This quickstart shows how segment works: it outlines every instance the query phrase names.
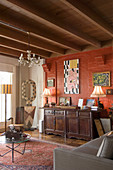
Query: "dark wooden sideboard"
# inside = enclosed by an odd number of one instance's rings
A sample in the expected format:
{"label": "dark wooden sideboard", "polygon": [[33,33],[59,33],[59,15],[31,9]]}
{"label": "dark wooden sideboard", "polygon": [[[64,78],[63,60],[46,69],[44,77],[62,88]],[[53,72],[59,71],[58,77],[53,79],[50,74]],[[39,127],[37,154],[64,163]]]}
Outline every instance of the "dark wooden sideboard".
{"label": "dark wooden sideboard", "polygon": [[71,138],[73,137],[81,139],[90,140],[96,137],[98,137],[98,134],[94,123],[94,119],[97,119],[103,117],[107,117],[107,111],[102,109],[97,111],[85,110],[76,109],[66,108],[59,108],[55,107],[55,108],[44,107],[40,109],[44,109],[44,132],[49,134],[50,133],[61,135],[65,137],[69,137]]}

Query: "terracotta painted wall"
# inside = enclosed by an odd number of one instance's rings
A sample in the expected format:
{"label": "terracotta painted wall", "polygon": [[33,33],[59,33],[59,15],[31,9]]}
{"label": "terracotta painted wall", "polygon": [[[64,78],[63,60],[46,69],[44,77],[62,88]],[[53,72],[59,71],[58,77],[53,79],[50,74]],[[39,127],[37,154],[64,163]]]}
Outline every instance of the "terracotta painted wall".
{"label": "terracotta painted wall", "polygon": [[[87,52],[78,53],[70,55],[59,57],[49,59],[45,62],[50,64],[50,70],[51,71],[47,72],[47,78],[55,78],[55,86],[56,86],[59,93],[59,94],[57,97],[57,103],[59,103],[59,96],[70,96],[72,100],[72,105],[77,105],[79,97],[84,99],[84,105],[86,104],[86,100],[89,99],[91,94],[93,90],[92,73],[97,72],[110,71],[111,77],[111,86],[109,87],[103,87],[103,91],[106,92],[106,89],[113,89],[113,48],[111,47],[108,48],[100,49]],[[68,60],[71,59],[81,59],[79,60],[80,64],[79,66],[80,76],[80,94],[71,94],[73,95],[64,94],[64,70],[63,63],[64,65],[64,60]],[[113,95],[108,95],[104,98],[100,98],[100,100],[104,105],[104,107],[108,109],[113,103]],[[49,101],[53,100],[54,102],[55,100],[54,96],[53,98],[49,98]],[[101,56],[105,57],[103,61]],[[98,100],[95,97],[96,101]]]}

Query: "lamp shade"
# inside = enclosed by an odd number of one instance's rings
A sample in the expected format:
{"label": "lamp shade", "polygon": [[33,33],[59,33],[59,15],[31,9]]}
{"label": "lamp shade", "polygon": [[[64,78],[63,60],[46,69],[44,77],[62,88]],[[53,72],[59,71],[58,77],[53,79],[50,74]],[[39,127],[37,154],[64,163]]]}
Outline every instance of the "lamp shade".
{"label": "lamp shade", "polygon": [[0,87],[0,94],[12,94],[12,85],[10,84],[1,84]]}
{"label": "lamp shade", "polygon": [[51,96],[56,96],[56,89],[54,88],[50,88],[50,92]]}
{"label": "lamp shade", "polygon": [[51,95],[50,93],[50,89],[45,88],[42,95],[45,97],[47,97]]}
{"label": "lamp shade", "polygon": [[90,97],[106,97],[106,96],[103,91],[101,87],[102,86],[95,86],[93,91]]}

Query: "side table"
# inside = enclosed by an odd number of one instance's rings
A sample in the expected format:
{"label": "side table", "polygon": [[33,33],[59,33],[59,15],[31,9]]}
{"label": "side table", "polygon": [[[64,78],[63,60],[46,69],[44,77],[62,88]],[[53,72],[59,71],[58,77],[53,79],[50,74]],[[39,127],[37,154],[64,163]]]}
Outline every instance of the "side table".
{"label": "side table", "polygon": [[[14,151],[20,153],[18,154],[22,154],[22,156],[25,152],[26,142],[29,141],[31,136],[29,135],[26,136],[28,137],[20,137],[20,139],[16,140],[14,138],[10,139],[5,137],[7,136],[4,135],[2,136],[0,136],[0,143],[5,144],[12,144],[12,146],[11,147],[7,145],[5,146],[8,147],[10,150],[5,153],[0,155],[2,157],[10,152],[12,152],[12,161],[14,164]],[[24,148],[22,152],[20,152],[17,150],[15,149],[20,146],[21,143],[24,143]],[[15,147],[14,144],[17,144]]]}

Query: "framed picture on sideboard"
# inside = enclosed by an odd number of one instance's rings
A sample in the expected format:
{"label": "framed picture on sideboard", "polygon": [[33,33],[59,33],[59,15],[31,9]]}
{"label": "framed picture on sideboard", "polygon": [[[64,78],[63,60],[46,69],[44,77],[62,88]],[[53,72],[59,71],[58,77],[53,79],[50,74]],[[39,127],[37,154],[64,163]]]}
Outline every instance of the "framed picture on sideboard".
{"label": "framed picture on sideboard", "polygon": [[71,104],[71,97],[59,97],[59,105],[61,105],[70,106]]}
{"label": "framed picture on sideboard", "polygon": [[89,107],[94,106],[95,102],[95,99],[87,99],[86,103],[86,107],[87,106]]}
{"label": "framed picture on sideboard", "polygon": [[78,102],[78,107],[82,108],[83,104],[83,99],[79,99]]}

